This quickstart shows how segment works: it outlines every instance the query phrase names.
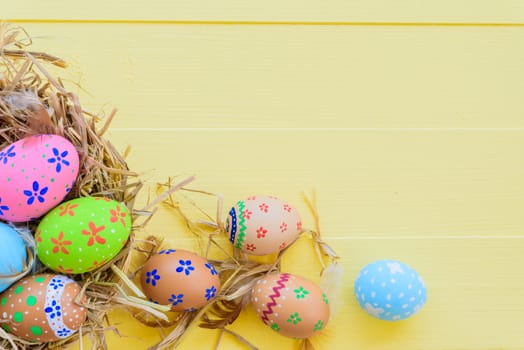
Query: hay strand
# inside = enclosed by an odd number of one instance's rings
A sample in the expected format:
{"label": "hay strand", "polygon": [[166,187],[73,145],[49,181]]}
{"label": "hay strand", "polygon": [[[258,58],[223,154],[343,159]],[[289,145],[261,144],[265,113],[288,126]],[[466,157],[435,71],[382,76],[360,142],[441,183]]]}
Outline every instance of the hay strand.
{"label": "hay strand", "polygon": [[[123,203],[133,215],[133,226],[128,242],[116,257],[91,272],[72,276],[82,287],[76,302],[86,307],[88,316],[80,332],[67,339],[49,343],[27,342],[0,329],[0,347],[24,350],[43,350],[61,348],[77,341],[81,335],[87,335],[91,340],[93,349],[107,349],[105,333],[109,331],[117,331],[108,321],[107,313],[115,307],[131,308],[154,316],[159,319],[165,319],[166,307],[158,306],[126,293],[125,288],[132,287],[124,277],[131,265],[131,255],[135,248],[135,233],[146,225],[159,201],[154,201],[141,210],[134,210],[135,200],[143,186],[136,173],[129,169],[124,156],[104,137],[117,110],[112,111],[102,127],[97,127],[102,118],[84,110],[77,95],[67,89],[60,78],[51,69],[66,68],[66,63],[58,57],[42,52],[28,51],[32,41],[24,29],[2,22],[0,26],[0,149],[27,136],[50,133],[65,137],[73,144],[79,153],[81,166],[74,186],[65,200],[86,196],[104,196]],[[23,224],[27,230],[34,232],[39,222],[35,220]],[[38,272],[52,272],[41,266]],[[142,217],[146,218],[140,226],[137,222]],[[34,260],[33,248],[29,256]],[[28,262],[28,272],[32,262]],[[138,290],[131,289],[135,295]],[[114,281],[120,275],[119,282]]]}

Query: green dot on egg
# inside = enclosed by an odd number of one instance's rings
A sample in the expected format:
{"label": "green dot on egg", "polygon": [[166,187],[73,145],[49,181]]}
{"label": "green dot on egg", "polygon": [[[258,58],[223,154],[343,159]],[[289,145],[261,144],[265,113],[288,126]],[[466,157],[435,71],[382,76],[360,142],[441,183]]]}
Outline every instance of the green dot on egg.
{"label": "green dot on egg", "polygon": [[49,144],[45,144],[45,147],[49,147]]}
{"label": "green dot on egg", "polygon": [[36,336],[38,336],[42,335],[43,332],[41,327],[37,326],[31,326],[30,329],[31,333]]}
{"label": "green dot on egg", "polygon": [[28,306],[32,306],[36,305],[37,301],[37,298],[34,296],[32,295],[27,297],[26,302]]}
{"label": "green dot on egg", "polygon": [[1,301],[1,305],[4,306],[7,304],[7,299],[6,297],[2,297]]}
{"label": "green dot on egg", "polygon": [[51,178],[50,180],[51,182],[55,182],[55,178]]}
{"label": "green dot on egg", "polygon": [[45,277],[37,277],[36,279],[35,277],[35,282],[40,283],[45,281]]}
{"label": "green dot on egg", "polygon": [[42,158],[46,158],[46,155],[44,154],[42,154]]}
{"label": "green dot on egg", "polygon": [[24,288],[22,285],[19,285],[14,291],[15,294],[19,294],[22,293],[22,292]]}
{"label": "green dot on egg", "polygon": [[23,318],[23,313],[18,311],[16,312],[15,312],[13,316],[13,320],[18,323],[22,322]]}

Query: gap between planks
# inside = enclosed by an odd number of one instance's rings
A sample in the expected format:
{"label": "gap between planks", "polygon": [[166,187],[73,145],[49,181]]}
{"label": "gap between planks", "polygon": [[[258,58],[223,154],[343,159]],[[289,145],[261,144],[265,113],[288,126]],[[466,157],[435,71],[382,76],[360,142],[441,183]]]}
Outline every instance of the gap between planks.
{"label": "gap between planks", "polygon": [[324,236],[323,239],[332,241],[347,240],[468,240],[472,239],[485,240],[503,240],[518,239],[516,240],[524,239],[524,235],[503,235],[499,236],[493,235],[467,235],[463,236],[443,235],[439,235],[437,236],[433,235],[431,236],[354,236],[336,237]]}
{"label": "gap between planks", "polygon": [[344,132],[366,132],[370,131],[385,132],[443,132],[523,132],[524,128],[519,127],[515,128],[504,127],[498,128],[433,128],[429,127],[423,128],[368,128],[364,127],[344,128],[304,128],[282,127],[271,128],[265,127],[224,128],[220,127],[213,128],[199,127],[169,128],[151,128],[145,127],[143,128],[110,128],[109,131],[118,133],[125,132],[213,132],[217,131],[238,132],[251,132],[255,131],[272,132],[285,132],[294,131],[301,132],[324,131],[330,131],[335,132],[339,131]]}
{"label": "gap between planks", "polygon": [[507,23],[489,22],[393,22],[383,21],[385,22],[362,21],[300,21],[226,21],[216,20],[212,21],[186,20],[137,20],[95,19],[7,19],[6,22],[17,23],[54,23],[99,24],[145,24],[190,25],[217,25],[260,26],[264,25],[269,26],[273,25],[278,26],[374,26],[397,27],[524,27],[524,23],[512,22]]}
{"label": "gap between planks", "polygon": [[[322,239],[328,241],[354,241],[377,240],[385,240],[389,241],[394,240],[460,240],[473,240],[471,239],[480,240],[520,240],[524,239],[524,235],[503,235],[499,236],[493,235],[467,235],[463,236],[455,235],[457,236],[449,235],[432,235],[430,236],[346,236],[342,237],[334,236],[323,236]],[[183,241],[191,241],[194,239],[182,237],[176,239]],[[224,240],[228,240],[227,237],[223,237]]]}

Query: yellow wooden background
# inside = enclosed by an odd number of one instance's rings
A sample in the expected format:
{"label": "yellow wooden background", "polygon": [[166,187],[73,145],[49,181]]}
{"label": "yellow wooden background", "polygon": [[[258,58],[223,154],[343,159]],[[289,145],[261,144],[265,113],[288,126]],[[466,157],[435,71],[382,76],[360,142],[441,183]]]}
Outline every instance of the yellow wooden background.
{"label": "yellow wooden background", "polygon": [[[70,70],[61,73],[65,81],[79,93],[85,109],[106,114],[115,106],[120,110],[108,136],[120,150],[131,144],[129,163],[151,186],[172,176],[198,175],[193,187],[223,194],[226,207],[249,194],[273,194],[292,202],[302,213],[306,226],[314,225],[301,198],[302,191],[316,190],[323,234],[340,255],[345,270],[338,310],[317,344],[319,349],[397,350],[468,349],[524,349],[524,157],[524,1],[462,0],[330,0],[202,1],[173,0],[140,1],[94,0],[78,3],[62,0],[3,1],[0,16],[24,26],[34,39],[34,49],[58,55],[70,63]],[[428,303],[418,315],[404,322],[388,323],[374,320],[359,309],[352,292],[352,284],[361,266],[379,258],[397,258],[419,270],[428,287]],[[262,325],[250,308],[230,327],[262,349],[297,349],[297,341],[281,337]],[[119,328],[121,337],[109,333],[111,349],[143,349],[159,340],[158,331],[138,325],[119,311],[110,318]],[[193,240],[174,215],[163,209],[148,226],[148,233],[163,236],[176,247],[191,248]],[[319,268],[309,241],[301,239],[284,262],[285,270],[318,279]],[[188,334],[179,349],[215,349],[218,332],[197,329]],[[226,335],[218,349],[245,349],[239,342]],[[203,207],[213,209],[214,199],[205,197]]]}

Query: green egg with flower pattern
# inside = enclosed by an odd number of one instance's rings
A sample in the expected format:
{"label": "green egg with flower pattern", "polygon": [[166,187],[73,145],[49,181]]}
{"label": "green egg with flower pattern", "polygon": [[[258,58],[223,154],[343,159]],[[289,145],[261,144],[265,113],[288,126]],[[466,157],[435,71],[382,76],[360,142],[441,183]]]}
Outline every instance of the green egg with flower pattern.
{"label": "green egg with flower pattern", "polygon": [[37,255],[41,262],[52,270],[66,274],[78,274],[94,270],[108,262],[118,254],[126,243],[130,235],[132,223],[130,214],[126,206],[119,202],[105,197],[81,197],[63,203],[46,214],[38,226],[35,237],[37,248]]}

